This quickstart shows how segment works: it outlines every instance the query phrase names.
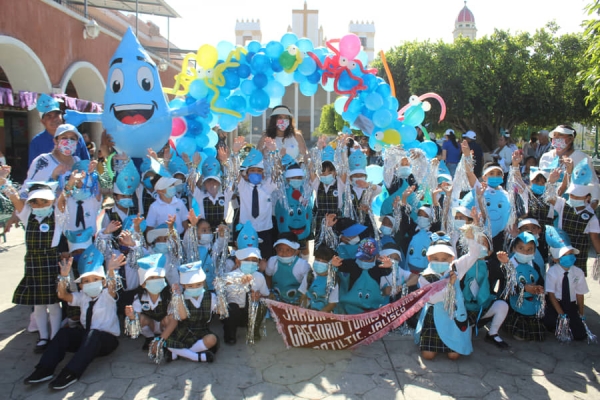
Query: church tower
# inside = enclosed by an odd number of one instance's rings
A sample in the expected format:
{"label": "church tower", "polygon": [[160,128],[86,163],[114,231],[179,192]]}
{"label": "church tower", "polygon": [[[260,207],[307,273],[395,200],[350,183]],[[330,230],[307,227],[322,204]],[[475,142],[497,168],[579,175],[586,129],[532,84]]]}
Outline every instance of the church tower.
{"label": "church tower", "polygon": [[476,39],[476,33],[477,31],[475,23],[474,15],[467,6],[465,0],[464,2],[465,4],[463,8],[459,13],[456,19],[455,24],[455,28],[453,32],[454,40],[461,36],[472,40]]}
{"label": "church tower", "polygon": [[[292,10],[292,21],[291,32],[295,33],[298,38],[306,37],[313,43],[314,47],[322,46],[324,45],[323,28],[319,26],[318,19],[318,10],[312,10],[308,9],[307,3],[305,0],[303,9],[296,9]],[[290,31],[289,27],[287,31]]]}
{"label": "church tower", "polygon": [[369,62],[373,61],[375,55],[374,51],[375,31],[375,26],[373,22],[364,21],[358,22],[351,21],[349,24],[348,31],[357,35],[360,39],[363,49],[367,54]]}
{"label": "church tower", "polygon": [[247,20],[236,20],[235,31],[236,41],[235,45],[245,46],[249,42],[254,40],[260,42],[261,42],[262,38],[262,34],[260,26],[260,19],[254,20],[255,19],[250,20],[246,19]]}

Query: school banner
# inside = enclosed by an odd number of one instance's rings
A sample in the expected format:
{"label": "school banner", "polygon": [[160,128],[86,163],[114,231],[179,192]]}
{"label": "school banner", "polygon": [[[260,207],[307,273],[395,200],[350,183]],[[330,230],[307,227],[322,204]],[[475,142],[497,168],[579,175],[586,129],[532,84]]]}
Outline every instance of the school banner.
{"label": "school banner", "polygon": [[269,309],[276,323],[277,328],[287,347],[299,347],[330,350],[352,349],[360,345],[369,344],[379,339],[392,330],[397,328],[422,308],[431,296],[442,290],[447,284],[447,278],[424,287],[392,303],[370,312],[353,315],[339,315],[315,311],[267,299],[263,300]]}

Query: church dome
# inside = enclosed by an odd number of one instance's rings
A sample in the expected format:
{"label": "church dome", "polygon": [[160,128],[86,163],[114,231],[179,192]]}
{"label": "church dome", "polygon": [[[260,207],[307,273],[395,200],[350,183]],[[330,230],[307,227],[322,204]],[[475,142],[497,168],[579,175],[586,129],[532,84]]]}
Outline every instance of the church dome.
{"label": "church dome", "polygon": [[474,16],[470,9],[466,6],[466,2],[465,0],[465,4],[462,10],[460,11],[458,16],[456,22],[461,23],[459,22],[474,23],[475,21]]}

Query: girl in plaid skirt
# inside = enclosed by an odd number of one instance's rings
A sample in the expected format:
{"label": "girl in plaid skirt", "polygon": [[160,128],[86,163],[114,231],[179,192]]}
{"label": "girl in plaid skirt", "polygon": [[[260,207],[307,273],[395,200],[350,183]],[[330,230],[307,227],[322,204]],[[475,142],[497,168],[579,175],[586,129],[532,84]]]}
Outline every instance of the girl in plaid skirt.
{"label": "girl in plaid skirt", "polygon": [[[49,342],[56,334],[60,328],[62,313],[56,293],[56,280],[59,273],[59,255],[58,246],[62,231],[56,220],[56,215],[61,212],[54,206],[57,182],[29,182],[27,186],[28,196],[26,202],[19,198],[17,192],[6,178],[10,173],[10,166],[3,166],[0,172],[0,185],[3,192],[13,203],[17,215],[25,227],[25,239],[26,249],[24,276],[13,294],[13,303],[21,305],[34,306],[33,316],[37,324],[40,338],[34,350],[38,354],[45,350]],[[47,327],[50,319],[50,333]]]}

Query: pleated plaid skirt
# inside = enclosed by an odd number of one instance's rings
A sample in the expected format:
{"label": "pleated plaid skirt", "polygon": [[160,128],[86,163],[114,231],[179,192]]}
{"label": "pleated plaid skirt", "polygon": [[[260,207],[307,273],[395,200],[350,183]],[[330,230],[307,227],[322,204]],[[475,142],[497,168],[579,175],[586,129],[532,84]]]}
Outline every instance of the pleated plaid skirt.
{"label": "pleated plaid skirt", "polygon": [[427,311],[426,315],[423,322],[422,330],[420,336],[420,351],[427,351],[439,353],[445,353],[454,352],[447,346],[446,346],[440,337],[435,326],[433,311],[434,311],[433,306],[430,306]]}
{"label": "pleated plaid skirt", "polygon": [[13,295],[12,303],[22,305],[44,305],[57,303],[58,299],[56,290],[57,280],[60,270],[58,263],[60,258],[57,248],[52,246],[52,240],[54,233],[55,222],[54,213],[40,222],[32,214],[29,219],[26,231],[26,238],[25,242],[27,250],[25,257],[25,261],[24,276],[18,285]]}
{"label": "pleated plaid skirt", "polygon": [[516,312],[511,309],[506,318],[503,325],[509,334],[510,334],[517,338],[530,341],[544,341],[545,339],[546,329],[541,319],[539,319],[534,316],[526,316]]}

